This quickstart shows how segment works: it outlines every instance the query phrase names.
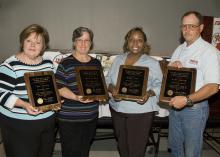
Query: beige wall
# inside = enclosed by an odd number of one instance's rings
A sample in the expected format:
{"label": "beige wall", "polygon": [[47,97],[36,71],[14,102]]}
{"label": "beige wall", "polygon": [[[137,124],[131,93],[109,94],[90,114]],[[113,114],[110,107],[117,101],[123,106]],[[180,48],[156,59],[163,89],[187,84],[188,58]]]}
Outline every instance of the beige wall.
{"label": "beige wall", "polygon": [[150,43],[152,47],[151,55],[164,55],[169,56],[176,47],[178,45],[180,18],[183,13],[189,10],[195,10],[199,11],[204,15],[220,17],[220,0],[0,0],[0,50],[1,60],[6,58],[15,53],[18,49],[18,38],[19,34],[24,27],[30,24],[35,23],[41,24],[47,28],[50,34],[51,40],[50,44],[53,49],[71,49],[71,36],[73,29],[79,26],[85,26],[90,28],[94,31],[95,37],[95,50],[114,52],[121,52],[125,33],[134,26],[142,26],[147,34]]}

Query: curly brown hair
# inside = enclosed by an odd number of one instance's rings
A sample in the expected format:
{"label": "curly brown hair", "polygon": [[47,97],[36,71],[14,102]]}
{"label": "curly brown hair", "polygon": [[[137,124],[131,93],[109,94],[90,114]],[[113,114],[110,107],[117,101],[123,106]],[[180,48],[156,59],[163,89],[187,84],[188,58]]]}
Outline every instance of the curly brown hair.
{"label": "curly brown hair", "polygon": [[142,35],[144,40],[144,44],[143,53],[147,54],[148,56],[151,48],[152,47],[148,44],[147,39],[147,37],[145,33],[144,32],[142,27],[135,27],[133,28],[127,33],[125,37],[125,41],[123,47],[124,54],[125,53],[129,51],[128,47],[128,43],[129,39],[134,32],[140,32]]}

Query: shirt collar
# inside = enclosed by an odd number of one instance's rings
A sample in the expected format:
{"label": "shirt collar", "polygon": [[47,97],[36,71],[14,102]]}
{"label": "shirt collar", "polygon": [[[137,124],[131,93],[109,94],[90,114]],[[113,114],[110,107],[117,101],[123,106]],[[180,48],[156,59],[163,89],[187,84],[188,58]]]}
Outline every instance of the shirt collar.
{"label": "shirt collar", "polygon": [[197,48],[200,44],[202,40],[201,35],[197,40],[192,43],[191,45],[187,46],[187,44],[188,43],[184,42],[184,48],[187,49],[192,49]]}

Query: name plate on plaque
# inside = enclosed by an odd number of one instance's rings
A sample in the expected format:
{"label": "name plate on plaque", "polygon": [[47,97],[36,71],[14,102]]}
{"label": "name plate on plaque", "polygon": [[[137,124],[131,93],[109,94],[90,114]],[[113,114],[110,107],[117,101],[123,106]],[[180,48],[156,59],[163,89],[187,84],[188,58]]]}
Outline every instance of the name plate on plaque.
{"label": "name plate on plaque", "polygon": [[56,85],[54,74],[52,71],[43,71],[39,72],[28,72],[24,74],[24,77],[27,91],[30,103],[37,108],[45,112],[45,111],[52,110],[59,110],[61,106],[61,102]]}
{"label": "name plate on plaque", "polygon": [[160,94],[160,101],[163,102],[169,102],[172,97],[179,96],[186,96],[194,92],[195,92],[196,73],[197,72],[195,68],[181,68],[167,67],[167,68],[165,71]]}
{"label": "name plate on plaque", "polygon": [[147,85],[149,70],[147,67],[136,66],[126,65],[121,65],[119,71],[118,78],[116,86],[116,94],[115,98],[135,101],[143,98],[143,97],[146,93]]}
{"label": "name plate on plaque", "polygon": [[80,94],[81,95],[82,95],[84,99],[89,99],[99,101],[106,101],[108,98],[108,93],[105,80],[104,77],[102,67],[94,66],[81,66],[74,68],[76,69],[78,86]]}

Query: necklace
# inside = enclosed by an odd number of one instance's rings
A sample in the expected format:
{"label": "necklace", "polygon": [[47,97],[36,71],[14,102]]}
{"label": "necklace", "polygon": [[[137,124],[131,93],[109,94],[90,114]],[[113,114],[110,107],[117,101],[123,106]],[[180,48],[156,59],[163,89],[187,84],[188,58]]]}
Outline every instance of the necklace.
{"label": "necklace", "polygon": [[39,56],[31,58],[28,56],[23,53],[25,52],[21,52],[17,54],[16,57],[19,61],[25,64],[30,65],[35,65],[41,63],[43,59],[42,56]]}

